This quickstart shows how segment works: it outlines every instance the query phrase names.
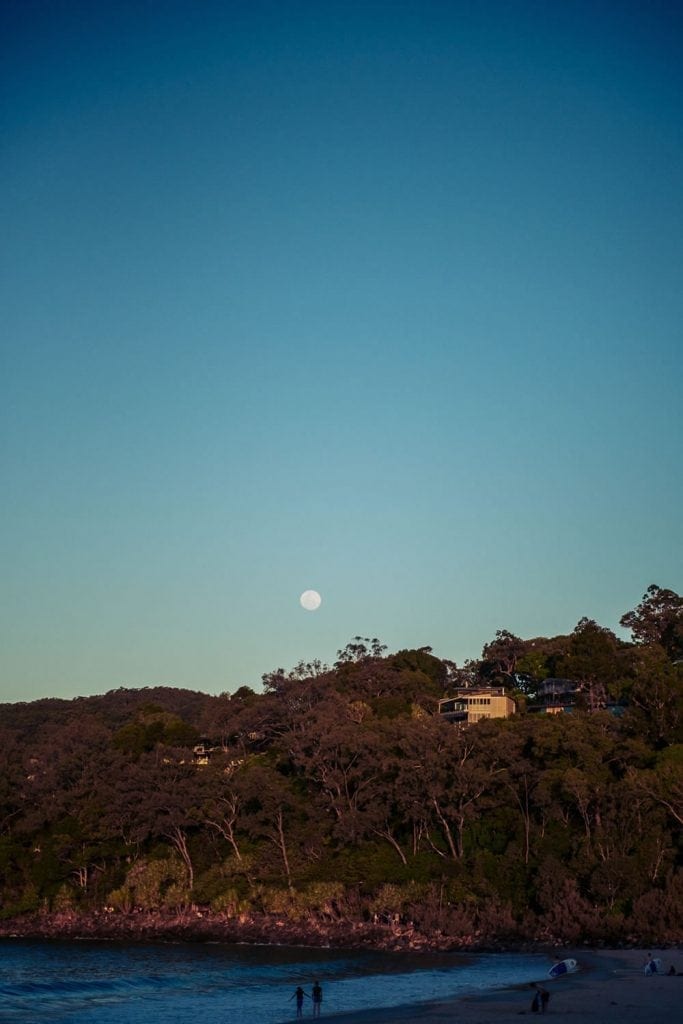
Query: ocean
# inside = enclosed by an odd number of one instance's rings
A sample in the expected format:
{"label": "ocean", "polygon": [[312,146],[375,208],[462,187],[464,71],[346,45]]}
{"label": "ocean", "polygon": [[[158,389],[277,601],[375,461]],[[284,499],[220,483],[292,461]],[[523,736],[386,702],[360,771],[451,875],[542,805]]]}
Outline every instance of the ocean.
{"label": "ocean", "polygon": [[[315,979],[323,987],[323,1015],[436,1000],[545,977],[549,964],[547,958],[536,954],[393,954],[377,952],[266,946],[172,943],[133,944],[87,941],[0,940],[0,1022],[67,1024],[177,1024],[277,1024],[295,1019],[296,1001],[290,998],[299,984],[309,993]],[[304,1015],[311,1018],[312,1001],[304,1000]]]}

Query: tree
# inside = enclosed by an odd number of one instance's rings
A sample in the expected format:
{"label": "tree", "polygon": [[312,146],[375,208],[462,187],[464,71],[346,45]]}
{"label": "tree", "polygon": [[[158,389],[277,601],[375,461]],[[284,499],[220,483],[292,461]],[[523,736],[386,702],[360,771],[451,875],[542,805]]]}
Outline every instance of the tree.
{"label": "tree", "polygon": [[641,602],[636,609],[625,613],[619,621],[622,626],[630,630],[636,642],[642,644],[658,644],[662,646],[671,660],[683,658],[683,597],[671,590],[661,588],[654,584],[649,586]]}
{"label": "tree", "polygon": [[518,658],[515,673],[515,679],[519,692],[528,698],[532,703],[538,699],[538,687],[547,677],[557,677],[560,673],[555,669],[559,659],[565,656],[570,643],[570,637],[563,635],[559,635],[551,638],[541,637],[526,640],[523,654]]}
{"label": "tree", "polygon": [[555,723],[522,717],[503,730],[499,730],[495,740],[501,759],[501,765],[503,769],[496,780],[498,787],[502,787],[499,803],[510,802],[522,820],[524,864],[529,864],[535,827],[542,830],[546,809],[538,791],[543,775],[543,763],[535,756],[534,737],[538,735],[539,729],[546,733]]}
{"label": "tree", "polygon": [[239,767],[234,776],[234,788],[239,800],[241,825],[253,841],[266,841],[275,849],[281,862],[288,889],[293,890],[295,860],[304,859],[306,842],[313,839],[314,828],[308,828],[307,803],[292,780],[288,779],[275,767],[264,760],[256,758]]}
{"label": "tree", "polygon": [[371,658],[381,658],[387,646],[383,644],[376,638],[372,638],[356,636],[344,648],[337,651],[337,662],[335,662],[335,668],[339,668],[340,666],[364,661]]}
{"label": "tree", "polygon": [[500,769],[497,752],[482,744],[480,731],[476,729],[457,729],[444,722],[435,722],[434,727],[424,731],[424,738],[427,742],[415,769],[422,786],[422,805],[425,811],[425,820],[436,827],[442,834],[450,857],[456,862],[463,858],[466,826],[478,815],[482,802],[490,791],[493,779]]}
{"label": "tree", "polygon": [[511,687],[515,686],[515,676],[518,660],[523,655],[527,644],[521,639],[507,630],[498,630],[494,640],[483,648],[482,655],[481,674],[487,682]]}
{"label": "tree", "polygon": [[683,665],[670,663],[662,646],[655,644],[633,648],[629,662],[629,699],[630,705],[626,717],[627,723],[635,725],[637,731],[645,735],[656,749],[683,739]]}
{"label": "tree", "polygon": [[368,746],[372,745],[370,729],[364,723],[360,726],[344,713],[344,703],[337,698],[321,703],[301,722],[301,726],[286,736],[288,753],[297,769],[315,784],[325,808],[331,812],[334,823],[333,834],[347,842],[355,842],[358,837],[359,806],[363,792],[372,781],[376,768],[368,754]]}
{"label": "tree", "polygon": [[190,834],[203,823],[204,817],[201,809],[204,802],[204,778],[194,765],[185,763],[178,757],[165,757],[157,760],[152,754],[143,755],[140,768],[147,773],[143,799],[138,807],[136,816],[139,832],[170,841],[186,868],[188,889],[191,894],[194,884],[194,866],[190,849]]}
{"label": "tree", "polygon": [[453,673],[457,671],[455,664],[443,661],[433,655],[430,646],[421,648],[401,650],[387,659],[388,663],[394,668],[400,671],[409,672],[422,681],[424,690],[434,691],[435,697],[443,694]]}
{"label": "tree", "polygon": [[159,744],[176,747],[192,747],[199,741],[199,733],[195,727],[185,722],[178,716],[153,705],[149,705],[141,709],[136,716],[135,720],[124,725],[118,730],[113,739],[114,746],[123,751],[139,757],[143,752],[151,751]]}
{"label": "tree", "polygon": [[654,802],[665,808],[678,827],[683,827],[683,743],[669,748],[661,754],[652,770],[640,772],[630,768],[629,778],[635,790],[646,795]]}
{"label": "tree", "polygon": [[0,726],[0,836],[10,832],[15,822],[22,814],[21,785],[23,781],[22,762],[22,748],[15,733]]}
{"label": "tree", "polygon": [[232,783],[234,773],[230,764],[226,765],[224,758],[213,760],[206,777],[207,785],[207,794],[203,810],[207,823],[227,841],[239,863],[243,860],[238,837],[238,832],[243,800],[239,788]]}
{"label": "tree", "polygon": [[579,622],[570,637],[566,653],[556,659],[555,667],[560,677],[576,681],[579,685],[579,689],[584,705],[593,711],[606,706],[608,696],[612,692],[616,695],[617,684],[623,671],[618,640],[612,631],[600,626],[594,621],[584,617]]}

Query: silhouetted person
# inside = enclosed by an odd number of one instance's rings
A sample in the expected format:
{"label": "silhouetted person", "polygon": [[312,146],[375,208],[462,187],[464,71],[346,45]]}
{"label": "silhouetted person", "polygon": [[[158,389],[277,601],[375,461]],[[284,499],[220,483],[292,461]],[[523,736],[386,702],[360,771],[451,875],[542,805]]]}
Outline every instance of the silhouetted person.
{"label": "silhouetted person", "polygon": [[537,983],[532,983],[531,987],[536,991],[532,1000],[531,1009],[532,1012],[545,1012],[550,998],[550,993]]}
{"label": "silhouetted person", "polygon": [[322,989],[318,981],[315,982],[312,988],[313,1014],[314,1018],[320,1016],[323,994]]}
{"label": "silhouetted person", "polygon": [[306,994],[302,987],[299,986],[290,998],[290,1000],[296,998],[296,1015],[298,1019],[303,1016],[303,1001]]}

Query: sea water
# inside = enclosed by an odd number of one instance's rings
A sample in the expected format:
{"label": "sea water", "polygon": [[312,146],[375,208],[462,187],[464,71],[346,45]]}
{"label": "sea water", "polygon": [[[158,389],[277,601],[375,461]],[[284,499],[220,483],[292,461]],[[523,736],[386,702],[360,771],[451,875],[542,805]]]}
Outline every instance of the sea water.
{"label": "sea water", "polygon": [[[63,1024],[225,1024],[276,1024],[296,1018],[296,1001],[290,997],[299,984],[309,993],[315,979],[324,987],[323,1015],[438,1000],[506,985],[534,981],[544,976],[549,966],[545,957],[531,954],[492,954],[473,957],[456,954],[407,954],[266,946],[171,943],[132,944],[85,941],[0,940],[0,1021]],[[304,1003],[304,1017],[311,1017],[312,1004],[309,998]]]}

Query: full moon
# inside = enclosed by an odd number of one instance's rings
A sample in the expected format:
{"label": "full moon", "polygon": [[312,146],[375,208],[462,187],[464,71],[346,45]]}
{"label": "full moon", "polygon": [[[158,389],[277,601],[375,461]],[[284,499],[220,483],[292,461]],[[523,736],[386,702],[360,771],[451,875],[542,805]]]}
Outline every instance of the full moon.
{"label": "full moon", "polygon": [[303,608],[308,611],[315,611],[320,607],[322,598],[318,592],[314,590],[305,590],[300,597],[300,603]]}

